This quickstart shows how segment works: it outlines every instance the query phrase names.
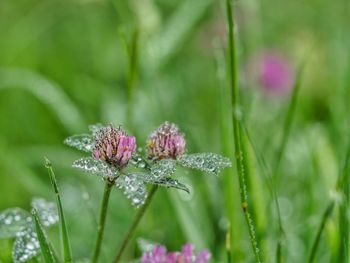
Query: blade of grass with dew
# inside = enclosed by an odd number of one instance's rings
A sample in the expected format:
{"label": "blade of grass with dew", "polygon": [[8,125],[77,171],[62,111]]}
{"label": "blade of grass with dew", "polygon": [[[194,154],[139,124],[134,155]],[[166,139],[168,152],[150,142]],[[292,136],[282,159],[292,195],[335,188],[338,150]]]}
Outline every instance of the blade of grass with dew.
{"label": "blade of grass with dew", "polygon": [[251,212],[255,222],[256,229],[256,233],[257,241],[263,249],[263,244],[264,238],[267,232],[267,214],[265,211],[267,206],[266,197],[264,193],[265,189],[261,187],[263,184],[257,169],[259,167],[256,162],[254,154],[254,151],[249,143],[248,138],[243,127],[243,120],[242,122],[242,129],[241,138],[243,142],[242,147],[243,147],[244,159],[243,158],[246,178],[247,187],[247,191],[250,192],[250,196],[252,201],[252,210]]}
{"label": "blade of grass with dew", "polygon": [[31,93],[44,104],[48,106],[58,117],[69,133],[75,133],[86,126],[82,116],[77,108],[70,99],[59,86],[55,83],[34,72],[25,69],[13,68],[0,68],[0,90],[11,88],[16,88],[23,89]]}
{"label": "blade of grass with dew", "polygon": [[60,196],[59,189],[58,187],[56,178],[53,170],[51,162],[47,159],[45,159],[45,165],[48,170],[52,186],[54,190],[56,196],[58,209],[59,213],[60,223],[60,232],[63,251],[62,250],[63,254],[64,262],[66,263],[70,263],[72,262],[72,258],[71,247],[65,218]]}
{"label": "blade of grass with dew", "polygon": [[[220,128],[221,146],[223,154],[232,160],[234,159],[234,155],[232,151],[234,144],[231,134],[233,133],[232,129],[233,125],[232,124],[230,100],[230,90],[226,84],[226,67],[224,49],[223,44],[218,40],[213,43],[215,47],[215,55],[217,67],[217,74],[220,85],[220,96],[218,102],[220,106]],[[227,215],[230,222],[227,231],[227,236],[225,237],[231,240],[226,240],[226,244],[229,244],[230,251],[227,251],[229,258],[229,262],[232,260],[243,260],[243,256],[238,242],[234,240],[241,240],[242,237],[239,220],[239,214],[235,212],[239,209],[238,202],[234,202],[234,200],[239,198],[239,191],[238,187],[232,187],[234,184],[233,177],[234,179],[234,167],[229,167],[223,171],[224,190],[226,210]]]}
{"label": "blade of grass with dew", "polygon": [[56,263],[55,256],[54,258],[54,253],[51,247],[43,230],[39,221],[39,219],[37,213],[35,209],[33,209],[32,214],[33,214],[36,230],[37,235],[41,250],[42,255],[44,259],[45,263]]}
{"label": "blade of grass with dew", "polygon": [[301,86],[302,80],[302,75],[304,67],[306,60],[297,68],[297,73],[291,97],[289,102],[287,111],[283,126],[282,137],[281,142],[279,148],[277,152],[275,163],[273,171],[272,186],[276,192],[276,197],[278,209],[278,236],[279,236],[277,244],[276,255],[276,262],[281,263],[283,259],[282,245],[284,238],[284,230],[282,222],[278,200],[279,171],[282,158],[284,155],[289,138],[296,110],[297,102],[298,97]]}
{"label": "blade of grass with dew", "polygon": [[[272,175],[263,155],[258,149],[255,143],[251,137],[249,132],[248,129],[244,123],[242,124],[243,128],[245,131],[245,135],[250,146],[251,147],[257,163],[264,178],[264,182],[269,192],[270,196],[273,200],[276,209],[276,213],[278,216],[279,219],[280,217],[279,202],[278,203],[277,195],[275,189],[272,185],[273,184],[272,179]],[[272,260],[271,259],[267,257],[269,256],[267,253],[263,255],[266,257],[264,258],[266,262],[270,262]],[[264,244],[262,244],[262,247],[264,247]],[[279,222],[281,222],[280,219]]]}
{"label": "blade of grass with dew", "polygon": [[242,208],[248,228],[251,244],[256,263],[257,262],[261,262],[259,246],[258,245],[255,234],[255,228],[253,220],[249,211],[248,203],[247,190],[245,179],[244,161],[243,159],[245,155],[243,151],[244,151],[244,146],[243,148],[244,141],[241,136],[242,131],[241,126],[241,112],[239,97],[238,78],[236,60],[236,43],[234,37],[234,32],[233,7],[231,0],[226,0],[226,5],[228,29],[228,38],[229,60],[229,72],[231,91],[232,114],[233,124],[233,133],[235,148],[236,169],[237,169],[240,192],[241,204]]}

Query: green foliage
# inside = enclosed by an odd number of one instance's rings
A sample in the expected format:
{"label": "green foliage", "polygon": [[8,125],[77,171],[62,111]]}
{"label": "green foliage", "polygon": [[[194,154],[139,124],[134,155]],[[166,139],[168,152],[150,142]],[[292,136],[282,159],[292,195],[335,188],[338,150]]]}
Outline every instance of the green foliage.
{"label": "green foliage", "polygon": [[[258,222],[257,213],[263,212],[267,223],[263,232],[257,234],[264,262],[274,262],[278,232],[277,200],[281,208],[280,215],[284,232],[283,255],[285,262],[304,262],[310,254],[327,205],[337,197],[333,211],[325,222],[315,255],[315,263],[340,262],[349,258],[348,214],[349,208],[349,174],[345,169],[341,184],[337,188],[338,171],[343,171],[346,149],[349,139],[349,67],[350,63],[348,21],[350,8],[347,0],[273,1],[234,1],[236,26],[234,30],[237,43],[237,76],[241,89],[241,109],[232,109],[228,102],[231,95],[227,85],[226,27],[224,1],[200,0],[142,0],[138,1],[98,0],[45,1],[35,0],[0,0],[0,193],[0,212],[15,206],[27,212],[32,196],[52,197],[51,187],[41,164],[43,156],[48,156],[55,164],[55,172],[60,175],[60,194],[65,210],[64,216],[69,227],[70,243],[76,259],[89,258],[95,233],[101,185],[98,178],[85,176],[71,168],[72,163],[83,156],[62,143],[67,136],[86,132],[86,124],[95,122],[121,124],[137,135],[139,145],[143,145],[149,132],[161,122],[167,120],[179,123],[188,137],[188,154],[200,152],[220,152],[231,159],[235,158],[233,151],[231,112],[242,113],[242,128],[247,139],[246,148],[252,146],[255,156],[245,156],[253,174],[247,193],[259,187],[259,194],[249,194],[253,219]],[[199,249],[207,245],[214,255],[214,262],[226,262],[225,236],[228,229],[227,221],[232,217],[231,236],[232,256],[243,262],[254,261],[248,244],[249,237],[240,208],[235,166],[225,170],[221,177],[200,176],[196,169],[186,170],[178,165],[176,170],[169,170],[160,177],[165,186],[175,186],[176,179],[190,193],[160,188],[135,235],[166,244],[169,248],[178,248],[186,241],[193,241]],[[246,67],[261,50],[279,50],[294,66],[306,59],[303,75],[303,82],[293,109],[293,123],[287,117],[291,93],[280,96],[266,95],[260,84],[253,81],[253,76],[244,74]],[[122,234],[118,234],[129,226],[134,210],[121,191],[114,191],[111,196],[104,243],[117,245],[122,242]],[[19,246],[34,232],[26,231],[18,240],[14,235],[23,226],[20,220],[9,228],[0,225],[0,262],[10,262],[13,246]],[[78,139],[85,139],[86,145],[78,144],[79,148],[90,152],[90,137],[73,137],[68,144],[74,146]],[[116,250],[102,249],[100,262],[111,262]],[[54,247],[59,247],[57,227],[46,231]],[[125,259],[139,258],[140,252],[132,244],[125,252]],[[278,190],[270,181],[278,162]],[[281,138],[286,134],[284,126],[288,128],[288,143],[281,154]],[[126,172],[132,174],[140,168],[135,166]],[[18,212],[25,217],[27,213]]]}

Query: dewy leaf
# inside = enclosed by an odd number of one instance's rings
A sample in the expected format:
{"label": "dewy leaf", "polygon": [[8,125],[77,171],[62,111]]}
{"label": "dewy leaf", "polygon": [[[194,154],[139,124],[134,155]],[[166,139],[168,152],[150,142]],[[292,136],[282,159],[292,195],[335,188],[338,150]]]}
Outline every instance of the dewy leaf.
{"label": "dewy leaf", "polygon": [[37,237],[41,250],[44,260],[47,263],[54,263],[56,262],[53,251],[42,228],[40,224],[38,215],[35,209],[34,208],[32,212],[34,219]]}
{"label": "dewy leaf", "polygon": [[89,173],[101,176],[101,177],[106,178],[116,177],[119,173],[117,169],[113,167],[102,161],[89,157],[87,158],[82,158],[77,160],[73,162],[73,167],[77,168]]}
{"label": "dewy leaf", "polygon": [[188,168],[197,169],[211,174],[218,175],[222,169],[231,166],[231,162],[229,159],[218,154],[212,153],[197,153],[193,154],[187,154],[183,155],[178,158],[178,163],[183,166]]}
{"label": "dewy leaf", "polygon": [[26,211],[22,209],[18,208],[14,208],[10,209],[7,209],[0,213],[0,238],[2,238],[15,237],[18,232],[24,227],[33,225],[32,224],[32,219],[30,214]]}
{"label": "dewy leaf", "polygon": [[130,161],[131,164],[138,168],[143,168],[141,169],[148,167],[149,167],[149,165],[147,161],[138,154],[136,153],[132,155],[132,159]]}
{"label": "dewy leaf", "polygon": [[183,184],[174,179],[167,177],[163,177],[159,178],[154,176],[155,175],[144,173],[136,173],[133,175],[137,176],[138,179],[143,181],[143,182],[152,184],[164,187],[170,188],[174,188],[186,191],[188,193],[190,192],[188,188]]}
{"label": "dewy leaf", "polygon": [[31,259],[36,256],[40,253],[40,247],[39,242],[37,238],[37,235],[33,227],[26,227],[21,229],[21,231],[17,233],[12,253],[13,262],[16,263],[20,263],[25,262]]}
{"label": "dewy leaf", "polygon": [[127,198],[130,199],[133,205],[139,207],[137,206],[143,205],[147,197],[147,193],[145,185],[143,181],[138,178],[137,174],[129,174],[127,175],[122,175],[117,178],[115,182],[116,186],[121,189],[122,189]]}
{"label": "dewy leaf", "polygon": [[79,150],[87,152],[91,152],[94,146],[94,141],[92,136],[84,134],[80,135],[74,135],[65,139],[64,142],[66,144]]}
{"label": "dewy leaf", "polygon": [[96,123],[98,124],[89,125],[89,130],[91,131],[92,135],[92,136],[96,136],[99,132],[99,131],[105,126],[100,123]]}
{"label": "dewy leaf", "polygon": [[58,211],[55,203],[51,202],[47,202],[47,201],[41,198],[34,198],[31,203],[32,207],[33,208],[37,211],[38,215],[43,226],[48,227],[54,224],[56,224],[59,220]]}
{"label": "dewy leaf", "polygon": [[156,178],[160,178],[167,177],[171,175],[175,172],[176,168],[176,164],[175,160],[169,159],[164,159],[154,163],[154,165],[152,165],[151,170],[150,169],[152,176],[154,176]]}

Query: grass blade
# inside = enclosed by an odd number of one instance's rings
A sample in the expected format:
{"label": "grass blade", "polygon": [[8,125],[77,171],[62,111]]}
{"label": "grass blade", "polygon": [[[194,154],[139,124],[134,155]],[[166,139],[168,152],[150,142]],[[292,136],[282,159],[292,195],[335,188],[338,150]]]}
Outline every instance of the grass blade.
{"label": "grass blade", "polygon": [[[336,191],[342,195],[344,199],[339,206],[340,211],[339,216],[339,225],[340,241],[340,245],[338,257],[338,262],[348,262],[349,254],[348,256],[349,242],[349,220],[347,216],[347,210],[349,203],[349,182],[350,158],[350,143],[349,143],[346,154],[345,159],[344,166],[340,173],[339,173],[336,187]],[[332,215],[333,209],[336,204],[336,200],[332,200],[328,206],[324,213],[316,236],[314,240],[308,261],[310,263],[314,262],[316,254],[323,231],[326,223],[330,216]]]}
{"label": "grass blade", "polygon": [[242,137],[241,116],[240,112],[241,108],[239,97],[239,92],[236,59],[236,43],[234,38],[233,9],[232,11],[233,6],[230,0],[226,0],[226,5],[228,29],[228,37],[229,59],[229,72],[231,91],[232,89],[231,96],[233,127],[233,134],[235,146],[235,152],[236,166],[239,182],[241,205],[248,228],[252,248],[256,262],[261,262],[259,249],[255,233],[255,227],[250,213],[248,207],[248,200],[246,180],[246,175],[244,159],[246,156],[244,144],[244,138]]}
{"label": "grass blade", "polygon": [[[217,41],[214,42],[216,49],[215,55],[217,66],[217,74],[220,84],[220,95],[218,101],[220,108],[220,132],[222,153],[233,161],[234,157],[234,154],[232,150],[234,147],[234,143],[232,137],[233,130],[232,129],[233,125],[232,123],[230,99],[231,97],[229,88],[226,84],[226,59],[224,49],[224,44]],[[235,170],[233,166],[223,171],[223,180],[225,204],[225,208],[227,216],[229,219],[230,223],[227,229],[227,236],[225,237],[231,239],[225,242],[229,244],[230,251],[227,251],[228,255],[228,262],[237,261],[244,259],[239,242],[235,242],[235,240],[240,240],[242,237],[239,214],[235,212],[239,209],[239,204],[233,201],[239,196],[239,191],[238,186],[232,187],[234,183]],[[228,249],[227,245],[225,249]]]}
{"label": "grass blade", "polygon": [[297,101],[302,81],[302,74],[304,70],[305,61],[299,67],[297,73],[290,101],[288,107],[286,117],[284,121],[282,137],[281,143],[277,154],[274,170],[274,177],[277,177],[279,170],[281,161],[285,151],[289,138],[291,129],[296,111]]}
{"label": "grass blade", "polygon": [[350,164],[350,143],[349,143],[346,156],[344,167],[340,178],[337,184],[337,188],[339,192],[343,195],[343,201],[339,207],[339,222],[340,244],[338,259],[338,262],[349,262],[349,230],[350,232],[349,223],[349,218],[348,214],[350,201],[350,182],[349,178]]}
{"label": "grass blade", "polygon": [[327,207],[323,215],[320,225],[318,229],[317,234],[313,243],[310,255],[308,261],[310,263],[314,262],[319,243],[321,239],[321,236],[325,227],[326,223],[328,219],[331,215],[335,204],[333,200]]}
{"label": "grass blade", "polygon": [[52,186],[56,195],[57,201],[57,205],[59,213],[60,223],[60,232],[63,251],[63,254],[64,262],[68,263],[72,263],[72,258],[71,247],[68,233],[64,214],[63,210],[60,196],[56,178],[50,161],[46,158],[46,163],[45,165],[48,170]]}
{"label": "grass blade", "polygon": [[278,227],[278,236],[279,236],[277,244],[276,257],[276,262],[278,263],[282,262],[283,255],[282,254],[282,245],[284,237],[284,228],[283,228],[278,199],[278,178],[279,171],[282,158],[284,155],[289,138],[296,110],[297,100],[301,85],[302,81],[302,74],[304,69],[305,61],[299,66],[296,77],[291,98],[288,107],[286,116],[284,122],[281,142],[278,150],[275,164],[273,172],[272,185],[273,191],[275,196],[274,199],[277,207]]}
{"label": "grass blade", "polygon": [[56,263],[55,257],[50,245],[47,239],[40,223],[39,220],[37,213],[35,209],[33,209],[32,212],[32,214],[34,218],[36,230],[37,235],[38,239],[41,249],[42,254],[45,262],[48,263]]}

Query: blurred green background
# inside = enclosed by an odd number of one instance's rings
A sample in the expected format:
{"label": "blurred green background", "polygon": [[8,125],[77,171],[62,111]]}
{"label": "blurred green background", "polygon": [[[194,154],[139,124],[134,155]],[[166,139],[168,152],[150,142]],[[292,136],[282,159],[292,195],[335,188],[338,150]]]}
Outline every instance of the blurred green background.
{"label": "blurred green background", "polygon": [[[0,210],[15,206],[29,208],[31,197],[38,196],[55,200],[44,164],[44,155],[52,161],[61,189],[75,258],[86,258],[90,256],[95,236],[97,214],[104,183],[92,176],[87,176],[71,168],[71,162],[83,155],[63,145],[64,138],[73,134],[87,132],[87,125],[99,122],[121,124],[137,137],[139,147],[144,145],[148,134],[162,122],[168,120],[179,124],[186,135],[189,152],[209,151],[226,154],[232,158],[232,143],[227,136],[231,129],[222,106],[222,90],[228,87],[225,72],[226,33],[224,1],[198,0],[0,0]],[[249,59],[263,50],[278,50],[296,67],[303,59],[307,61],[291,134],[281,167],[279,192],[282,216],[286,232],[286,262],[301,262],[306,260],[324,209],[334,193],[336,178],[342,167],[349,135],[350,67],[349,0],[280,1],[276,0],[235,0],[236,31],[240,72]],[[234,246],[239,250],[238,262],[251,262],[252,258],[248,236],[239,205],[235,166],[217,178],[179,170],[176,176],[191,186],[192,193],[188,195],[165,189],[160,190],[139,228],[136,236],[164,244],[171,250],[178,250],[184,242],[192,241],[198,249],[208,247],[213,253],[213,262],[225,262],[224,244],[229,211],[232,207],[238,223],[231,227],[241,233]],[[266,96],[259,85],[253,84],[248,89],[242,75],[243,110],[252,141],[271,168],[279,144],[289,96]],[[273,262],[276,240],[276,215],[263,173],[252,157],[250,167],[254,176],[248,178],[251,202],[261,248],[265,262]],[[112,195],[101,262],[110,262],[135,212],[121,192],[116,190]],[[328,223],[318,253],[317,262],[338,262],[339,236],[337,208]],[[11,240],[0,240],[0,262],[11,262]],[[124,259],[132,259],[140,256],[136,242],[131,242]],[[57,226],[50,233],[51,240],[58,246]],[[135,43],[136,55],[133,61],[128,53]]]}

